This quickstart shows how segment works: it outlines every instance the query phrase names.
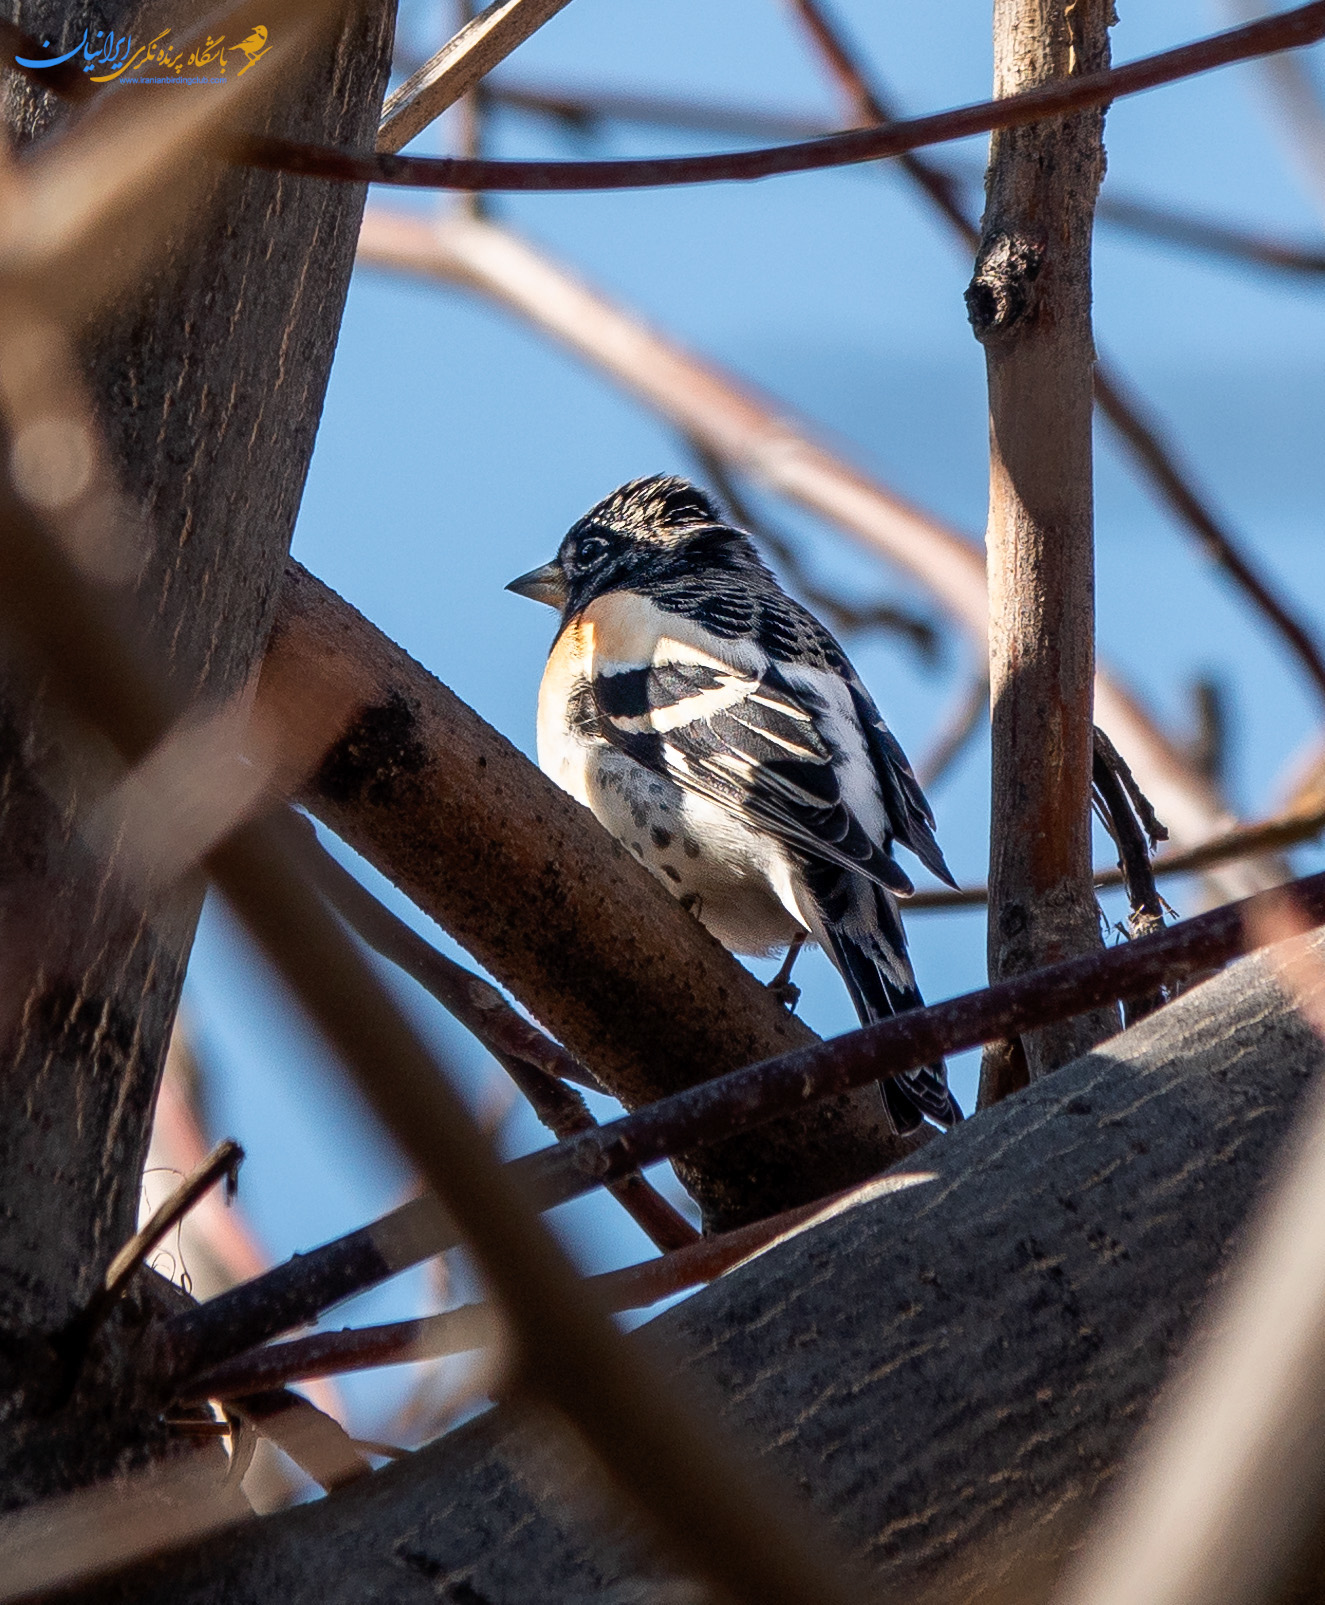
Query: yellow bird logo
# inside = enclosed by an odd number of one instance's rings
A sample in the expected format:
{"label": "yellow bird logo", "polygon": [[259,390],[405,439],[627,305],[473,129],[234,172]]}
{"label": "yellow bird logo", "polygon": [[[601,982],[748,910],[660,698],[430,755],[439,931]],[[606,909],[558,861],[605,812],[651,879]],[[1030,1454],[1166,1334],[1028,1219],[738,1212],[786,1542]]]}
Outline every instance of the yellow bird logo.
{"label": "yellow bird logo", "polygon": [[244,54],[248,58],[237,76],[241,76],[270,48],[267,43],[268,31],[265,26],[257,25],[245,39],[232,48]]}

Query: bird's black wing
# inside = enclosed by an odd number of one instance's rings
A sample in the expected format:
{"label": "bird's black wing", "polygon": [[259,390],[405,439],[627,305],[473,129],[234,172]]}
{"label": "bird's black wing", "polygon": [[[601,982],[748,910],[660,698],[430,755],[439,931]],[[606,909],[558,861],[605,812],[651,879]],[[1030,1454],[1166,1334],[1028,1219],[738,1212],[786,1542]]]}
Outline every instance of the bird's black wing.
{"label": "bird's black wing", "polygon": [[791,685],[775,666],[758,676],[705,663],[673,662],[596,676],[593,685],[598,733],[619,749],[693,794],[712,800],[755,829],[772,834],[799,855],[860,874],[892,892],[906,895],[913,886],[882,843],[873,841],[843,798],[835,752],[819,724],[824,710],[810,693]]}
{"label": "bird's black wing", "polygon": [[837,641],[813,615],[779,590],[761,597],[756,639],[773,663],[783,667],[834,673],[849,687],[853,707],[863,733],[893,837],[912,852],[939,878],[952,886],[956,885],[934,835],[934,816],[905,755]]}

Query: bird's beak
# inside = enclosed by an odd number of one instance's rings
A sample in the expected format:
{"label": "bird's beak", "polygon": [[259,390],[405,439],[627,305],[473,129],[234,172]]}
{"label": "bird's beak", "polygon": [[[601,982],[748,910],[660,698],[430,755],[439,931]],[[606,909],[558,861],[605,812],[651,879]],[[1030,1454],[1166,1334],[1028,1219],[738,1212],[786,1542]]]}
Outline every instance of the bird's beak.
{"label": "bird's beak", "polygon": [[560,564],[553,561],[532,570],[509,583],[505,588],[514,593],[559,609],[564,608],[567,598],[565,580]]}

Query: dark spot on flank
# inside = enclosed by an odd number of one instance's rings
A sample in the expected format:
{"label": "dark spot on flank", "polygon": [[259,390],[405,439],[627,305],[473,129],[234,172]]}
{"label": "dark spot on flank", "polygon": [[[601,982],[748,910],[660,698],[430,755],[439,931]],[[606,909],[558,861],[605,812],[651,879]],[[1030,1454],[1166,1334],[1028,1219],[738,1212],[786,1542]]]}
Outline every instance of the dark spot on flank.
{"label": "dark spot on flank", "polygon": [[662,866],[663,873],[673,882],[679,884],[682,878],[679,873],[671,864],[666,864]]}
{"label": "dark spot on flank", "polygon": [[672,843],[672,834],[659,825],[654,825],[650,831],[651,838],[656,847],[660,849],[667,849]]}
{"label": "dark spot on flank", "polygon": [[642,829],[646,828],[648,816],[643,807],[636,803],[632,802],[631,807],[632,818],[637,828]]}
{"label": "dark spot on flank", "polygon": [[417,735],[417,710],[397,691],[391,691],[384,702],[365,708],[327,755],[313,782],[313,789],[334,803],[347,804],[366,800],[375,805],[390,804],[398,795],[399,782],[422,771],[428,763],[428,751]]}
{"label": "dark spot on flank", "polygon": [[632,852],[637,856],[642,857],[643,853],[642,844],[638,841],[633,841],[630,845]]}
{"label": "dark spot on flank", "polygon": [[687,836],[683,838],[683,849],[687,857],[695,859],[700,856],[700,847],[691,837]]}

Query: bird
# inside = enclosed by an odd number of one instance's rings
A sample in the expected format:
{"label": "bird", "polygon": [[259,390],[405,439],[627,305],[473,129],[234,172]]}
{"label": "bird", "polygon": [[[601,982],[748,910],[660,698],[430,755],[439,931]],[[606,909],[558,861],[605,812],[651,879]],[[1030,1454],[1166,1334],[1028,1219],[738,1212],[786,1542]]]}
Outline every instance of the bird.
{"label": "bird", "polygon": [[[903,752],[841,646],[821,623],[782,589],[747,533],[728,520],[705,491],[680,476],[655,475],[633,480],[603,499],[570,528],[553,560],[509,582],[508,591],[555,607],[561,618],[538,693],[537,752],[542,771],[589,809],[731,951],[757,957],[817,940],[840,974],[862,1024],[921,1005],[897,903],[915,888],[892,851],[900,843],[943,882],[956,886],[934,834],[934,816]],[[941,1062],[880,1082],[891,1127],[904,1136],[927,1121],[947,1128],[963,1118]]]}

